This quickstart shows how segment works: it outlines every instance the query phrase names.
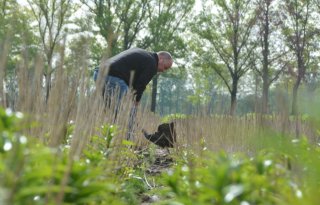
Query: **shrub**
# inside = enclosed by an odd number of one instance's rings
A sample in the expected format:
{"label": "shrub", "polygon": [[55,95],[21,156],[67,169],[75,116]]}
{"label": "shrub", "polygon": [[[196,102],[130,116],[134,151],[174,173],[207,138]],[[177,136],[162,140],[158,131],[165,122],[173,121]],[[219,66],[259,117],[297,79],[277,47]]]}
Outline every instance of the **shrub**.
{"label": "shrub", "polygon": [[165,193],[168,195],[173,194],[176,201],[183,204],[285,204],[289,201],[294,199],[299,200],[301,191],[299,190],[298,186],[294,181],[289,170],[284,165],[282,158],[272,152],[262,151],[255,157],[247,157],[240,154],[230,156],[224,153],[214,154],[209,154],[204,159],[200,159],[196,156],[188,157],[187,161],[176,168],[166,176],[166,183],[170,188],[170,193]]}
{"label": "shrub", "polygon": [[[99,164],[91,164],[89,159],[85,157],[78,160],[73,160],[67,147],[63,149],[46,147],[35,139],[30,137],[23,136],[19,131],[21,114],[12,112],[8,110],[4,111],[0,109],[0,170],[0,204],[54,204],[58,203],[81,204],[124,204],[119,195],[119,186],[111,182],[112,176],[101,166],[103,161]],[[95,150],[96,154],[91,154],[98,156],[99,150]]]}

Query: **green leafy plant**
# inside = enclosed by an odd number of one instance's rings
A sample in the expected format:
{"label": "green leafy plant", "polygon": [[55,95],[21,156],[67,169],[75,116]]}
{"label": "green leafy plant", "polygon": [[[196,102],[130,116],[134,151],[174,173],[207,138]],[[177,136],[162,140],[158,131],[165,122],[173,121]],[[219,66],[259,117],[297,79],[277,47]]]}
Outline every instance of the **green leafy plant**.
{"label": "green leafy plant", "polygon": [[[103,160],[98,163],[92,163],[89,159],[84,157],[78,160],[73,160],[70,156],[69,149],[51,148],[45,146],[40,142],[30,137],[28,138],[22,135],[18,132],[20,115],[19,113],[13,114],[11,112],[0,110],[1,141],[0,164],[0,198],[1,204],[55,204],[61,201],[62,203],[81,204],[124,204],[119,194],[119,185],[112,183],[113,176],[104,170]],[[99,151],[98,149],[92,155],[98,155]]]}
{"label": "green leafy plant", "polygon": [[161,121],[164,123],[167,123],[174,120],[181,119],[186,119],[188,116],[184,114],[183,114],[175,113],[177,114],[173,114],[167,115],[163,117],[162,117]]}
{"label": "green leafy plant", "polygon": [[174,195],[174,200],[183,204],[275,204],[286,204],[292,196],[295,200],[300,200],[295,191],[299,191],[298,186],[293,180],[292,176],[286,168],[282,159],[278,155],[268,151],[262,151],[255,157],[248,157],[238,154],[230,156],[225,153],[214,154],[210,153],[204,160],[194,156],[188,159],[187,163],[183,163],[166,176],[166,184],[172,189],[170,190]]}

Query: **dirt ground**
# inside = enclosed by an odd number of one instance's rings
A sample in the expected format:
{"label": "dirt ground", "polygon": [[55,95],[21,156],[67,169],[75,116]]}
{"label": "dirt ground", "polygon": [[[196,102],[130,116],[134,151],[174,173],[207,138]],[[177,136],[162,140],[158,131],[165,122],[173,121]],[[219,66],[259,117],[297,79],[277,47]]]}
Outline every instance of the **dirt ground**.
{"label": "dirt ground", "polygon": [[[174,161],[170,155],[170,153],[168,149],[162,148],[157,148],[155,151],[155,159],[153,163],[147,169],[146,174],[150,176],[154,176],[162,173],[168,171],[173,164]],[[143,194],[141,201],[141,205],[148,205],[153,203],[158,202],[161,200],[159,196],[155,194],[153,195],[149,195],[145,194],[144,196]]]}

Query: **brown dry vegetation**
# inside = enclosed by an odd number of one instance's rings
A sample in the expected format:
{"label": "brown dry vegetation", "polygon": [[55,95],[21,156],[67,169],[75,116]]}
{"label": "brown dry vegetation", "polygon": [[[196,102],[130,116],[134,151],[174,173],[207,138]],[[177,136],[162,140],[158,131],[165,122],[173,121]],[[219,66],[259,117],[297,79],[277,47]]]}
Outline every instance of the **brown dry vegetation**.
{"label": "brown dry vegetation", "polygon": [[[99,128],[103,125],[114,124],[118,127],[118,131],[112,141],[113,153],[117,153],[118,148],[122,146],[122,141],[126,139],[130,110],[132,106],[132,95],[125,96],[118,117],[115,122],[113,109],[106,109],[101,96],[99,79],[96,90],[87,68],[87,62],[82,60],[72,67],[65,67],[64,56],[64,50],[62,46],[60,54],[61,58],[55,71],[49,99],[45,101],[45,93],[42,73],[45,68],[44,60],[39,57],[32,62],[22,59],[17,67],[18,94],[16,99],[6,104],[13,105],[14,110],[23,112],[27,116],[28,126],[25,131],[29,137],[36,137],[46,144],[52,147],[57,147],[66,142],[68,125],[72,122],[74,129],[70,144],[73,156],[80,156],[84,147],[91,142],[91,137],[97,135],[102,137]],[[251,153],[255,148],[250,144],[252,140],[259,136],[261,126],[267,129],[274,130],[297,137],[304,135],[310,138],[312,143],[318,139],[310,127],[298,117],[293,120],[289,119],[288,113],[280,113],[276,115],[263,117],[258,115],[249,115],[240,117],[222,116],[212,116],[196,115],[183,119],[176,120],[177,142],[175,151],[179,153],[186,149],[200,152],[204,149],[209,149],[215,151],[224,150],[228,152],[240,152]],[[159,116],[150,112],[147,107],[139,107],[135,123],[133,143],[140,148],[146,147],[150,144],[142,135],[141,130],[145,129],[150,132],[155,131],[161,120]],[[86,59],[82,55],[77,59]],[[115,154],[119,158],[122,154]],[[115,105],[113,101],[111,107]]]}
{"label": "brown dry vegetation", "polygon": [[[152,174],[162,172],[172,165],[173,159],[182,160],[186,158],[191,169],[193,166],[192,153],[200,157],[205,154],[204,150],[210,150],[216,152],[224,151],[230,154],[235,153],[244,153],[252,156],[264,146],[263,137],[274,139],[278,137],[286,137],[299,138],[306,135],[312,144],[318,142],[318,137],[313,127],[299,116],[293,118],[286,112],[265,116],[257,114],[250,114],[243,116],[236,116],[222,115],[208,116],[200,112],[182,119],[175,119],[177,138],[177,142],[174,148],[170,150],[171,156],[157,156],[158,151],[144,137],[141,131],[144,129],[150,133],[154,132],[162,121],[161,117],[149,111],[148,107],[139,106],[134,127],[134,137],[130,139],[133,143],[127,142],[127,135],[130,111],[132,106],[132,94],[127,95],[123,100],[116,120],[114,120],[114,109],[116,102],[112,100],[110,108],[106,108],[101,95],[101,80],[95,85],[90,74],[85,60],[81,60],[74,65],[69,66],[64,62],[64,58],[61,58],[55,70],[49,97],[46,102],[43,75],[45,67],[44,60],[39,57],[31,62],[22,58],[16,69],[17,93],[6,93],[11,98],[6,101],[2,101],[4,107],[10,107],[14,110],[24,112],[26,123],[23,132],[31,143],[36,138],[46,145],[55,148],[54,156],[62,158],[61,151],[67,146],[71,148],[69,159],[59,188],[60,192],[54,197],[56,204],[61,204],[64,196],[64,190],[67,186],[68,180],[72,172],[72,167],[76,160],[82,156],[87,147],[97,150],[106,155],[102,169],[109,173],[119,173],[120,177],[126,177],[130,171],[126,172],[126,168],[133,169],[139,166],[146,168],[144,176],[146,182],[151,190],[158,188],[155,184]],[[106,133],[102,131],[101,126],[114,124],[117,128],[115,134],[109,147],[103,147],[94,138],[107,138]],[[283,135],[274,134],[266,135],[270,130]],[[58,164],[52,164],[52,170],[57,169]],[[64,56],[63,47],[59,56]],[[288,105],[280,104],[279,106],[285,107]],[[159,158],[165,159],[163,164]],[[87,59],[81,56],[77,59]],[[148,150],[145,156],[143,150]],[[0,76],[5,76],[3,72]],[[298,169],[297,173],[302,172]]]}

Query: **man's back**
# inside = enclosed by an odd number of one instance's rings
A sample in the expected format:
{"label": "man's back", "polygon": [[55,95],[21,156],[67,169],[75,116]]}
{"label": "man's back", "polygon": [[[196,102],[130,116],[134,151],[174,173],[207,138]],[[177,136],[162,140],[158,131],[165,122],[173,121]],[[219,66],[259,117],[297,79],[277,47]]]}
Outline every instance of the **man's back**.
{"label": "man's back", "polygon": [[108,61],[110,64],[109,71],[109,75],[121,78],[130,86],[130,76],[131,72],[134,72],[135,79],[132,83],[134,86],[136,80],[142,75],[151,76],[151,78],[156,74],[157,70],[157,65],[158,61],[156,53],[152,53],[139,48],[134,48],[122,52],[119,54],[109,59]]}
{"label": "man's back", "polygon": [[156,53],[149,52],[139,48],[133,48],[122,52],[112,58],[108,59],[109,69],[109,75],[111,76],[118,77],[122,79],[126,82],[128,86],[132,86],[136,91],[137,99],[140,100],[142,94],[145,89],[147,84],[151,81],[152,77],[157,74],[158,57]]}

